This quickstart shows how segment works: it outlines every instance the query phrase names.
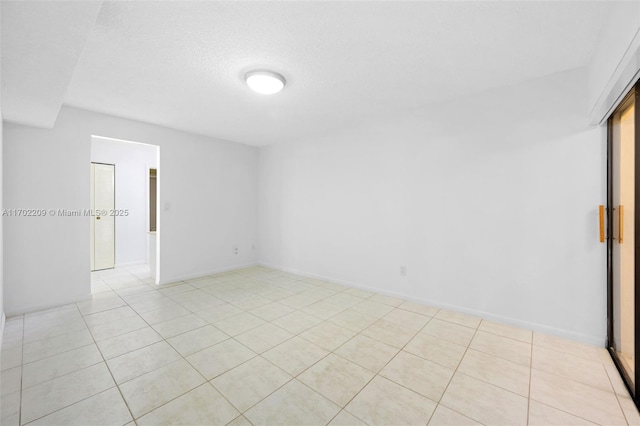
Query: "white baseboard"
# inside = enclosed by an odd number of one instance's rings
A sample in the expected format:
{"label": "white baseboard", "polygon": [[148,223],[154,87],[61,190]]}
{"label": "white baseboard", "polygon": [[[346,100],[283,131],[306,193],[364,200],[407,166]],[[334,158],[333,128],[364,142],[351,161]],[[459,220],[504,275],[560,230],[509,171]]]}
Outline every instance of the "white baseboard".
{"label": "white baseboard", "polygon": [[[26,306],[6,312],[9,317],[55,308],[85,300],[91,296],[91,293],[90,293],[56,303],[50,303]],[[257,265],[257,262],[251,262],[246,264],[242,264],[200,272],[163,280],[157,286],[159,287],[168,284],[209,275],[224,273]]]}
{"label": "white baseboard", "polygon": [[26,314],[25,315],[32,313],[49,309],[58,308],[63,306],[72,304],[84,300],[86,300],[91,297],[91,293],[79,296],[71,298],[67,300],[54,303],[49,303],[33,305],[28,305],[5,313],[9,317]]}
{"label": "white baseboard", "polygon": [[556,336],[598,347],[605,347],[606,343],[606,337],[587,335],[545,325],[502,316],[461,306],[445,303],[435,300],[425,299],[402,293],[390,291],[348,281],[325,276],[291,268],[282,267],[266,262],[258,261],[259,265],[292,273],[310,278],[320,279],[333,282],[350,287],[366,290],[381,294],[404,299],[410,301],[479,317],[484,319]]}
{"label": "white baseboard", "polygon": [[208,275],[212,275],[224,273],[233,271],[258,265],[258,262],[253,262],[242,264],[234,265],[226,267],[189,274],[170,278],[166,279],[163,276],[158,285],[159,286],[178,282],[201,277]]}
{"label": "white baseboard", "polygon": [[145,265],[148,263],[145,261],[138,261],[136,262],[132,262],[115,264],[114,267],[115,268],[122,268],[134,266]]}

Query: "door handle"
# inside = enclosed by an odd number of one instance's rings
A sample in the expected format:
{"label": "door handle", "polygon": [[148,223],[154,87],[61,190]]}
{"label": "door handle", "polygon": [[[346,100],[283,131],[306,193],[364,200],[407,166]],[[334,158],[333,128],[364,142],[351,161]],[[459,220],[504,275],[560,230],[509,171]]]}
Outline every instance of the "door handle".
{"label": "door handle", "polygon": [[599,241],[602,243],[606,242],[605,241],[605,209],[604,205],[599,205]]}

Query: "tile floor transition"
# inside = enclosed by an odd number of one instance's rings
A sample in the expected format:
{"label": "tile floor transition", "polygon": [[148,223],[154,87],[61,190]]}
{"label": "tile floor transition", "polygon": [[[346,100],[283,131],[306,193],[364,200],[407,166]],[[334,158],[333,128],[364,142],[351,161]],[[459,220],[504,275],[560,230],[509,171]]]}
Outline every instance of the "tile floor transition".
{"label": "tile floor transition", "polygon": [[144,266],[93,273],[93,298],[76,303],[7,320],[1,357],[1,425],[158,425],[162,424],[215,425],[281,424],[286,425],[411,425],[499,425],[640,424],[640,418],[606,350],[386,296],[258,266],[155,288]]}

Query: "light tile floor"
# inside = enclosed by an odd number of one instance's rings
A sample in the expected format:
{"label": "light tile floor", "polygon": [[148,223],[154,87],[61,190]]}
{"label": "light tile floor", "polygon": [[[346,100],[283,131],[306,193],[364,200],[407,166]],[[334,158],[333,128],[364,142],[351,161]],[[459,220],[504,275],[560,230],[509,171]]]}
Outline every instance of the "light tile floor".
{"label": "light tile floor", "polygon": [[220,275],[203,277],[158,288],[151,284],[147,268],[142,266],[93,273],[93,297],[76,303],[7,320],[1,357],[1,424],[5,426],[29,424],[56,425],[157,425],[164,424],[219,425],[277,424],[292,425],[406,425],[499,425],[640,424],[638,414],[606,350],[387,296],[261,267],[254,267]]}

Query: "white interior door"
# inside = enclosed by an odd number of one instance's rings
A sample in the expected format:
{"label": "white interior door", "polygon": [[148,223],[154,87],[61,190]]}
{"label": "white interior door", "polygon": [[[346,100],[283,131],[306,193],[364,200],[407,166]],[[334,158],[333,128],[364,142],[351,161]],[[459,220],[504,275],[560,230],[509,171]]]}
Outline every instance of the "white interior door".
{"label": "white interior door", "polygon": [[91,271],[113,268],[115,261],[115,217],[111,214],[115,208],[115,166],[111,165],[91,163],[91,207],[93,214],[91,221]]}

